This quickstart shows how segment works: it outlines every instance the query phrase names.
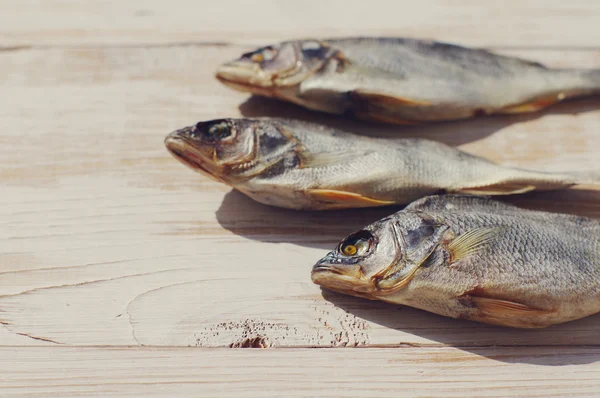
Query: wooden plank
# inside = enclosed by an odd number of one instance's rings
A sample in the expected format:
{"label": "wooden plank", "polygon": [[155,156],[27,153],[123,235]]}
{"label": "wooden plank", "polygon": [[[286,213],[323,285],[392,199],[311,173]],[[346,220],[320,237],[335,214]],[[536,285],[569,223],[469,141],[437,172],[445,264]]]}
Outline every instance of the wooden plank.
{"label": "wooden plank", "polygon": [[309,35],[328,37],[354,35],[400,35],[431,38],[438,38],[471,45],[594,47],[598,46],[597,21],[600,10],[600,4],[594,0],[583,0],[568,2],[557,0],[508,0],[503,2],[468,0],[457,2],[434,0],[424,2],[385,0],[360,1],[336,0],[329,1],[307,0],[301,2],[268,0],[245,2],[226,0],[215,2],[184,0],[133,0],[124,2],[93,0],[82,2],[58,0],[45,1],[27,0],[16,1],[0,0],[0,41],[3,46],[51,45],[158,44],[178,42],[241,42],[258,44]]}
{"label": "wooden plank", "polygon": [[318,396],[327,397],[442,396],[446,397],[487,396],[558,397],[571,396],[593,396],[597,394],[600,353],[599,348],[490,348],[467,350],[452,348],[346,349],[306,349],[254,350],[123,348],[10,347],[0,349],[0,373],[0,389],[3,397],[78,397],[82,396],[161,397],[165,396],[290,397]]}
{"label": "wooden plank", "polygon": [[[599,169],[600,115],[598,99],[575,101],[536,115],[485,119],[411,129],[385,128],[312,113],[287,104],[248,98],[219,85],[210,72],[220,63],[243,51],[243,46],[35,49],[0,53],[0,80],[4,95],[0,99],[0,178],[2,182],[0,240],[0,345],[29,344],[211,346],[245,345],[257,341],[269,346],[393,346],[408,344],[479,346],[494,345],[599,345],[600,315],[540,331],[517,331],[446,319],[420,311],[321,292],[309,279],[310,267],[345,235],[389,213],[395,209],[305,213],[268,208],[184,168],[167,154],[161,141],[170,130],[207,118],[270,115],[304,118],[363,132],[434,138],[511,165],[549,170]],[[575,190],[529,195],[510,200],[526,206],[600,217],[598,190]],[[563,66],[600,66],[599,51],[539,51],[528,52],[533,59]]]}

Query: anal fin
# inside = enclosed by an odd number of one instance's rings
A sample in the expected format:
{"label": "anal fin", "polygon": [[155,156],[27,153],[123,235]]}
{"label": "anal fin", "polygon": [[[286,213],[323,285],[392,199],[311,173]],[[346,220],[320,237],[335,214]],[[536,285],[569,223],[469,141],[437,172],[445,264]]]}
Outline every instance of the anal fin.
{"label": "anal fin", "polygon": [[504,183],[499,183],[487,185],[476,187],[471,187],[457,190],[456,192],[467,194],[478,195],[503,195],[520,194],[536,190],[536,186],[531,184],[526,183],[512,182],[502,182]]}
{"label": "anal fin", "polygon": [[536,309],[520,303],[493,298],[477,296],[463,296],[463,300],[467,299],[471,305],[477,309],[477,315],[471,319],[486,323],[518,328],[540,328],[548,326],[553,323],[548,318],[555,312],[553,311]]}
{"label": "anal fin", "polygon": [[432,106],[431,102],[393,95],[377,93],[361,90],[354,90],[348,93],[349,97],[353,104],[352,111],[356,116],[363,118],[385,123],[404,125],[414,125],[423,123],[419,120],[411,120],[407,118],[403,118],[399,109],[414,107],[421,107]]}
{"label": "anal fin", "polygon": [[377,122],[388,124],[402,125],[411,126],[420,124],[424,123],[421,121],[416,121],[404,119],[393,116],[386,115],[382,113],[370,111],[363,111],[365,110],[357,111],[359,110],[353,112],[355,116],[364,119],[371,120]]}
{"label": "anal fin", "polygon": [[556,103],[564,99],[565,95],[562,93],[546,96],[537,98],[530,101],[518,104],[506,106],[497,111],[496,113],[505,114],[515,114],[536,112]]}
{"label": "anal fin", "polygon": [[368,207],[382,206],[391,205],[395,203],[394,201],[387,201],[369,198],[356,193],[327,189],[309,189],[307,191],[309,195],[317,201],[326,203],[328,208],[345,208]]}

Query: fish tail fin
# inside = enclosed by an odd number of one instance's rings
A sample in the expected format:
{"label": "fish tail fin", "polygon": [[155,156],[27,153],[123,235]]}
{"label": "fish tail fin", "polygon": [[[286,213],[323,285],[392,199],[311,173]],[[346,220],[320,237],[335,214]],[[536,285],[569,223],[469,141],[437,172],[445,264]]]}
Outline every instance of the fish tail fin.
{"label": "fish tail fin", "polygon": [[567,173],[566,172],[565,176],[573,181],[574,185],[593,185],[600,186],[600,170],[593,170],[591,171],[578,171]]}
{"label": "fish tail fin", "polygon": [[596,94],[600,93],[600,69],[590,69],[586,70],[581,70],[580,72],[582,76],[584,81],[589,85],[589,89]]}
{"label": "fish tail fin", "polygon": [[503,177],[484,183],[462,188],[456,191],[461,193],[487,196],[520,194],[535,191],[546,191],[563,189],[578,185],[593,185],[600,186],[600,171],[585,172],[557,173],[550,173],[538,172],[516,169],[511,169],[511,172]]}
{"label": "fish tail fin", "polygon": [[562,101],[568,99],[600,94],[600,69],[547,69],[548,74],[544,85],[539,88],[540,93],[526,101],[506,106],[497,111],[497,113],[504,114],[515,114],[535,112]]}
{"label": "fish tail fin", "polygon": [[560,99],[567,98],[576,96],[600,94],[600,69],[560,69],[555,71],[557,74],[557,78],[555,82],[560,91],[559,95],[563,98],[558,98]]}

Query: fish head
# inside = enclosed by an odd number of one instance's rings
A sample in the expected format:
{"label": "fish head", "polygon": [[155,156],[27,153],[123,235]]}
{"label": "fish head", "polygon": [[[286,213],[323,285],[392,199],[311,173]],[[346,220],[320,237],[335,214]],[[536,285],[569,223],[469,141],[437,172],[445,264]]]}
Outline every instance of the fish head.
{"label": "fish head", "polygon": [[182,163],[196,171],[209,176],[218,181],[232,185],[237,182],[245,181],[259,174],[282,157],[293,144],[278,123],[268,123],[250,119],[218,119],[200,122],[194,125],[174,131],[165,138],[165,145],[171,154]]}
{"label": "fish head", "polygon": [[278,88],[288,88],[298,85],[304,80],[323,67],[337,52],[324,42],[313,40],[303,40],[299,41],[289,41],[262,47],[242,55],[237,59],[222,65],[216,70],[216,78],[228,86],[238,90],[266,96],[275,96]]}
{"label": "fish head", "polygon": [[314,265],[311,275],[313,282],[326,288],[346,294],[375,299],[395,293],[405,287],[412,280],[419,268],[425,264],[433,252],[443,240],[448,227],[428,216],[413,212],[400,212],[370,225],[342,240],[337,247]]}

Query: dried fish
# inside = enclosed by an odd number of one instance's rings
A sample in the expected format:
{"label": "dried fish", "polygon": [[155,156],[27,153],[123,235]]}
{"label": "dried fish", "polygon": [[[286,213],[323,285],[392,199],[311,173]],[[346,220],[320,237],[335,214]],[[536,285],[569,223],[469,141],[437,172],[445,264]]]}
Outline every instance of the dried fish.
{"label": "dried fish", "polygon": [[429,196],[414,202],[403,210],[370,225],[344,239],[337,248],[318,262],[312,270],[312,280],[323,287],[354,296],[410,306],[445,316],[519,328],[538,328],[569,321],[600,312],[600,221],[576,216],[527,210],[485,198],[454,195]]}
{"label": "dried fish", "polygon": [[166,147],[180,161],[195,170],[229,185],[264,204],[295,209],[328,209],[379,206],[408,203],[423,196],[444,192],[465,193],[477,195],[507,195],[532,191],[564,188],[579,183],[600,183],[600,175],[591,173],[579,174],[558,174],[537,172],[505,167],[437,142],[421,139],[396,139],[376,138],[351,134],[320,125],[291,120],[265,119],[221,119],[203,122],[172,132],[165,140]]}
{"label": "dried fish", "polygon": [[310,109],[336,114],[352,114],[359,118],[388,123],[407,124],[468,118],[482,114],[506,114],[534,112],[567,98],[600,93],[600,69],[552,69],[535,62],[496,54],[480,49],[473,49],[445,43],[404,38],[344,38],[346,39],[288,41],[259,48],[219,67],[215,76],[229,87],[258,95],[278,98]]}

